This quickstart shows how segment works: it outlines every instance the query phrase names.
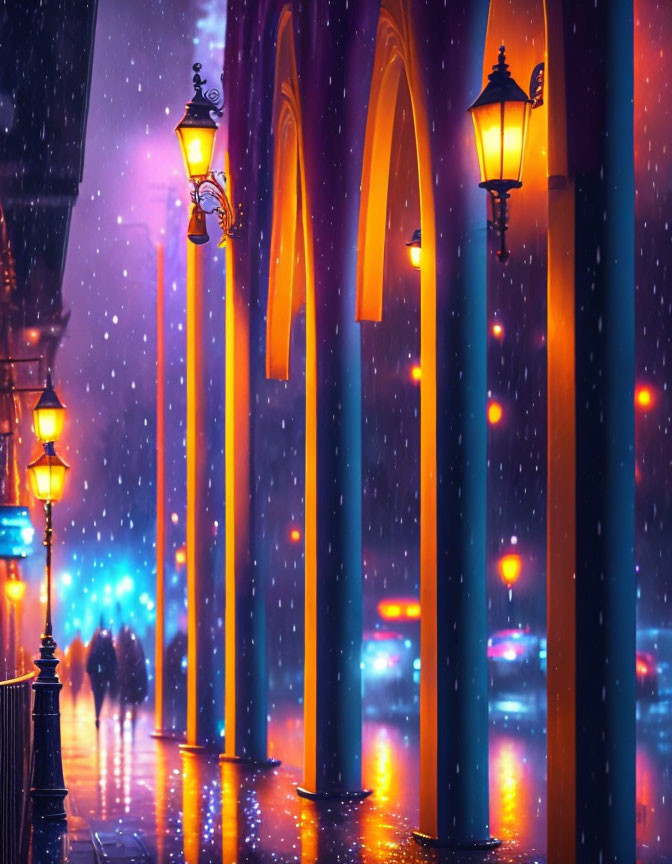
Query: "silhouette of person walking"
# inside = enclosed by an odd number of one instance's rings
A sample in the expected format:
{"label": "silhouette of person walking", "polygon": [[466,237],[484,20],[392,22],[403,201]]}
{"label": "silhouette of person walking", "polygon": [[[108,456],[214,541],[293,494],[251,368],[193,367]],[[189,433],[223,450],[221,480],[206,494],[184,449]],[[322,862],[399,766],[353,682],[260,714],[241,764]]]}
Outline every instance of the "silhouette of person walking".
{"label": "silhouette of person walking", "polygon": [[145,700],[148,690],[148,677],[144,651],[141,641],[130,627],[125,625],[120,630],[116,640],[116,648],[119,689],[120,713],[120,724],[123,728],[126,706],[131,706],[132,712],[132,727],[135,728],[137,713],[137,706]]}
{"label": "silhouette of person walking", "polygon": [[78,695],[80,691],[84,681],[86,657],[86,650],[81,638],[79,630],[70,644],[67,657],[68,663],[68,677],[74,703],[76,704]]}
{"label": "silhouette of person walking", "polygon": [[90,643],[86,668],[90,678],[94,699],[96,721],[96,728],[99,728],[99,719],[105,695],[109,689],[111,698],[115,695],[117,684],[117,659],[111,632],[105,626],[101,615],[100,627],[95,631]]}

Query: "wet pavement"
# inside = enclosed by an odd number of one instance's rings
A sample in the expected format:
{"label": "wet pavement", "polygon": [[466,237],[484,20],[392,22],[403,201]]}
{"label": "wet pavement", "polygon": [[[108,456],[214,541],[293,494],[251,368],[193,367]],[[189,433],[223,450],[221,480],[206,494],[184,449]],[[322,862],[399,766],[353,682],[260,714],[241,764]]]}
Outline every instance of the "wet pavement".
{"label": "wet pavement", "polygon": [[[545,739],[542,718],[544,705],[538,694],[502,696],[491,702],[491,832],[504,841],[497,852],[472,856],[422,849],[409,836],[417,823],[418,773],[417,716],[388,723],[367,720],[364,725],[364,785],[375,789],[372,797],[358,804],[317,804],[297,797],[295,790],[301,775],[301,713],[296,706],[275,709],[270,718],[269,751],[284,762],[278,769],[256,773],[233,763],[220,765],[216,759],[181,752],[175,741],[151,738],[152,718],[148,709],[140,712],[134,733],[127,717],[122,730],[114,710],[105,709],[100,731],[96,733],[91,699],[81,696],[76,707],[66,700],[62,710],[64,763],[72,811],[87,820],[93,830],[138,832],[156,863],[223,864],[300,862],[304,864],[373,864],[377,862],[543,862],[545,839]],[[670,760],[670,721],[666,701],[643,711],[637,759],[638,860],[644,864],[672,863],[672,784]]]}

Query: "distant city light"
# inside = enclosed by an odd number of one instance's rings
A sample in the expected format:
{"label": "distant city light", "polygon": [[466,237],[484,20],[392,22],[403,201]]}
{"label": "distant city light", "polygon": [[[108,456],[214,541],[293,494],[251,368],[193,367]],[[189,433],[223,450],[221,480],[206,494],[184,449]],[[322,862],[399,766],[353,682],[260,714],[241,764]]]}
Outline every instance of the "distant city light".
{"label": "distant city light", "polygon": [[171,520],[172,524],[176,525],[179,521],[179,517],[177,513],[173,512],[171,515]]}
{"label": "distant city light", "polygon": [[411,367],[410,374],[411,380],[417,383],[421,381],[421,367],[419,364],[415,364]]}
{"label": "distant city light", "polygon": [[25,582],[24,582],[19,579],[12,578],[5,581],[5,595],[8,601],[14,603],[19,603],[22,599],[25,592],[26,586]]}
{"label": "distant city light", "polygon": [[645,411],[653,407],[655,400],[654,393],[651,387],[647,385],[638,385],[635,390],[635,406],[641,410]]}
{"label": "distant city light", "polygon": [[295,527],[290,530],[289,535],[290,540],[294,543],[298,543],[301,539],[301,531]]}
{"label": "distant city light", "polygon": [[393,598],[380,601],[377,608],[380,616],[383,620],[419,620],[421,613],[421,609],[419,601],[415,598]]}
{"label": "distant city light", "polygon": [[187,558],[186,546],[182,545],[176,550],[175,555],[175,563],[177,567],[182,566],[186,564]]}
{"label": "distant city light", "polygon": [[493,323],[491,330],[493,337],[499,340],[503,339],[504,334],[504,330],[502,324],[498,322]]}
{"label": "distant city light", "polygon": [[487,412],[488,422],[492,425],[497,425],[502,420],[503,414],[503,410],[502,405],[498,402],[493,400],[488,405]]}
{"label": "distant city light", "polygon": [[522,559],[520,555],[514,553],[510,553],[501,557],[496,565],[502,582],[510,589],[518,580],[521,574],[522,568]]}

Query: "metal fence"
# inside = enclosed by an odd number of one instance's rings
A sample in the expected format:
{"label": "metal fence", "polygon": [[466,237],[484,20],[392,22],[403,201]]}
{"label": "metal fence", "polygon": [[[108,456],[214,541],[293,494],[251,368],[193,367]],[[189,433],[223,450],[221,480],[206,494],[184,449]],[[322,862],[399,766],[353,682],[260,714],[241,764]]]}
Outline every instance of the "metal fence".
{"label": "metal fence", "polygon": [[36,673],[32,672],[17,678],[0,682],[0,864],[14,864],[21,861],[25,838],[27,803],[30,779],[32,681]]}

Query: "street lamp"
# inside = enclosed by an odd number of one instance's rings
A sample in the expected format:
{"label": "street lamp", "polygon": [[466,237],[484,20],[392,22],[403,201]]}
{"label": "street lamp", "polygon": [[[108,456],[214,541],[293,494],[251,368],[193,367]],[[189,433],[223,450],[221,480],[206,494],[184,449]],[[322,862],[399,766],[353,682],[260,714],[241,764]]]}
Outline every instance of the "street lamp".
{"label": "street lamp", "polygon": [[191,198],[193,203],[188,230],[188,238],[197,245],[209,242],[205,217],[207,213],[217,213],[221,234],[219,247],[225,246],[227,237],[231,237],[235,219],[235,215],[226,191],[226,179],[223,172],[215,172],[211,168],[217,125],[211,115],[223,116],[219,104],[220,92],[213,88],[203,93],[203,86],[208,82],[199,75],[203,64],[195,63],[193,67],[194,97],[185,105],[185,113],[175,130],[178,137],[188,179],[192,186]]}
{"label": "street lamp", "polygon": [[55,443],[62,433],[65,409],[54,390],[49,376],[33,413],[36,435],[42,444],[44,452],[27,466],[33,492],[36,498],[44,503],[45,515],[45,532],[47,600],[45,626],[41,641],[40,658],[34,662],[40,671],[33,685],[35,696],[33,713],[34,735],[33,770],[31,792],[35,817],[51,821],[65,820],[64,799],[68,793],[64,785],[61,750],[59,695],[62,685],[55,670],[59,662],[55,655],[56,644],[53,638],[51,612],[52,504],[61,500],[68,466],[55,452]]}
{"label": "street lamp", "polygon": [[48,373],[45,387],[33,411],[33,427],[38,440],[43,443],[57,441],[62,433],[65,417],[65,407],[61,402],[53,387],[51,373]]}
{"label": "street lamp", "polygon": [[417,270],[421,269],[421,259],[422,255],[421,244],[421,229],[419,228],[414,231],[410,241],[405,244],[409,249],[409,256],[411,264]]}
{"label": "street lamp", "polygon": [[505,236],[507,229],[507,205],[510,189],[521,188],[524,150],[531,108],[543,103],[543,65],[536,67],[532,77],[533,98],[529,97],[510,75],[505,57],[505,49],[503,45],[499,49],[498,63],[493,67],[485,88],[468,110],[473,120],[481,177],[480,187],[486,189],[492,195],[495,226],[500,236],[500,248],[496,254],[500,262],[505,263],[509,257]]}

